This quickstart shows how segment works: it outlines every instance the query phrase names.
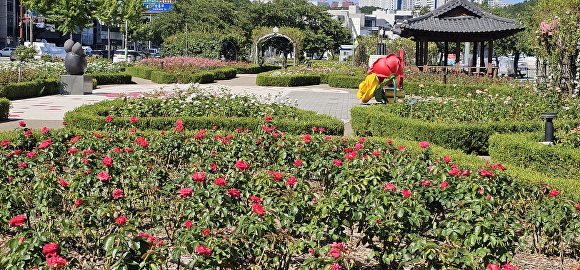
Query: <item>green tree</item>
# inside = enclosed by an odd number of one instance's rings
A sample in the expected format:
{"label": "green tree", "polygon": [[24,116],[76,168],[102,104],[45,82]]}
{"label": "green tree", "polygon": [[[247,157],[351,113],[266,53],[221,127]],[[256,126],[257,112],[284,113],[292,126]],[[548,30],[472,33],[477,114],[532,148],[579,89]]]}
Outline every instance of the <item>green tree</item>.
{"label": "green tree", "polygon": [[549,69],[550,75],[546,77],[546,82],[550,82],[564,91],[577,95],[580,87],[576,79],[579,69],[578,63],[580,51],[580,46],[577,44],[580,39],[580,0],[538,0],[538,4],[535,10],[535,21],[538,26],[543,22],[543,25],[538,33],[538,55],[541,59],[541,64],[546,66],[548,69],[542,69],[544,72]]}
{"label": "green tree", "polygon": [[535,33],[537,30],[537,26],[533,18],[533,12],[537,4],[536,0],[527,1],[503,8],[490,8],[485,6],[483,7],[493,14],[498,16],[516,19],[520,21],[525,26],[525,30],[514,35],[498,40],[494,42],[494,53],[496,56],[501,55],[514,55],[514,63],[513,70],[517,70],[520,54],[534,54],[536,46],[535,37]]}
{"label": "green tree", "polygon": [[[306,0],[276,0],[266,3],[255,3],[252,7],[250,14],[252,21],[256,22],[255,27],[290,27],[302,30],[306,35],[304,41],[303,51],[312,54],[320,54],[327,50],[335,53],[339,51],[340,45],[351,43],[350,33],[347,29],[343,27],[339,21],[333,20],[330,14],[326,12],[324,7],[312,5]],[[318,42],[324,42],[319,45]]]}
{"label": "green tree", "polygon": [[44,15],[47,19],[47,21],[58,22],[58,30],[64,33],[72,34],[77,28],[81,29],[92,25],[93,13],[96,8],[95,2],[90,0],[80,1],[58,0],[23,0],[22,3],[27,9],[30,9]]}
{"label": "green tree", "polygon": [[109,28],[115,26],[125,26],[125,22],[127,22],[126,26],[130,29],[136,29],[141,26],[140,19],[142,15],[141,14],[145,9],[145,7],[142,0],[126,0],[122,1],[114,0],[94,0],[97,5],[97,11],[94,16],[108,28],[107,32],[108,38],[108,48],[110,48],[110,33]]}
{"label": "green tree", "polygon": [[370,6],[363,6],[365,7],[360,7],[360,12],[364,14],[372,14],[373,11],[381,9],[380,7]]}

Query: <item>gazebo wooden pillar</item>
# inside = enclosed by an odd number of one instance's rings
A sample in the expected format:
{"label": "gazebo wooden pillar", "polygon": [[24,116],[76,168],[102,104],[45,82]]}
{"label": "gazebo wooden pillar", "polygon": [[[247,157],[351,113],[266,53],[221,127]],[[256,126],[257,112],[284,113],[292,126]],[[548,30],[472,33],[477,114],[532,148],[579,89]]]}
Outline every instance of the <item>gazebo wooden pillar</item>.
{"label": "gazebo wooden pillar", "polygon": [[[455,42],[456,67],[459,68],[461,42],[473,42],[473,55],[471,63],[464,63],[464,68],[469,72],[475,72],[479,73],[483,70],[488,73],[492,73],[493,41],[499,39],[510,36],[525,29],[518,21],[512,19],[500,17],[487,12],[467,0],[450,0],[445,4],[424,15],[404,21],[394,32],[403,37],[412,38],[416,43],[416,54],[415,63],[420,70],[428,67],[428,42],[444,42],[445,63],[442,65],[447,66],[448,42]],[[487,59],[485,56],[487,42]]]}

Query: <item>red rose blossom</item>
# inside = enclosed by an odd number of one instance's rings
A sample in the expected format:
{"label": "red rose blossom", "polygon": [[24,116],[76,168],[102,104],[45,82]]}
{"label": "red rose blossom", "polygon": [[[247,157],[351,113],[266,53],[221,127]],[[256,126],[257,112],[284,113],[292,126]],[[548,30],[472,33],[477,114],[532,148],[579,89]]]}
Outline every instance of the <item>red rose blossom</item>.
{"label": "red rose blossom", "polygon": [[105,181],[109,181],[111,178],[111,177],[106,171],[102,171],[98,173],[97,172],[97,176],[99,180],[105,182]]}
{"label": "red rose blossom", "polygon": [[191,188],[183,188],[179,190],[179,193],[180,197],[184,198],[191,197],[193,194],[193,192]]}
{"label": "red rose blossom", "polygon": [[189,220],[185,222],[184,225],[185,227],[189,229],[190,228],[193,226],[193,222],[190,220]]}
{"label": "red rose blossom", "polygon": [[122,225],[123,225],[127,222],[127,218],[124,216],[120,216],[116,218],[115,221],[117,224]]}
{"label": "red rose blossom", "polygon": [[215,184],[219,186],[225,186],[226,184],[226,180],[223,178],[216,178],[214,181]]}
{"label": "red rose blossom", "polygon": [[212,252],[211,249],[208,248],[203,245],[199,245],[197,246],[196,247],[196,252],[207,256],[211,255]]}
{"label": "red rose blossom", "polygon": [[137,118],[139,117],[132,116],[134,117],[130,117],[130,119],[129,119],[131,123],[137,123],[139,119]]}
{"label": "red rose blossom", "polygon": [[118,199],[124,197],[124,193],[121,189],[117,189],[112,192],[112,197],[113,195],[114,199]]}
{"label": "red rose blossom", "polygon": [[419,144],[419,147],[422,148],[428,148],[430,146],[429,142],[423,141],[422,140]]}
{"label": "red rose blossom", "polygon": [[45,256],[53,254],[54,255],[58,254],[59,248],[57,244],[55,243],[48,243],[43,246],[42,252]]}
{"label": "red rose blossom", "polygon": [[25,222],[28,219],[23,215],[17,215],[9,220],[9,225],[12,226],[22,226]]}
{"label": "red rose blossom", "polygon": [[409,195],[410,197],[412,193],[409,191],[405,189],[404,188],[401,192],[402,196],[405,198],[409,197]]}
{"label": "red rose blossom", "polygon": [[111,157],[107,156],[102,159],[102,161],[103,165],[107,167],[112,166],[113,164],[113,159]]}
{"label": "red rose blossom", "polygon": [[548,195],[551,197],[557,196],[558,195],[562,193],[556,190],[551,190]]}
{"label": "red rose blossom", "polygon": [[232,196],[235,197],[239,197],[241,195],[240,191],[234,188],[231,188],[227,190],[227,194]]}
{"label": "red rose blossom", "polygon": [[235,162],[235,166],[241,171],[243,171],[249,168],[249,164],[247,162],[240,160],[239,160]]}
{"label": "red rose blossom", "polygon": [[211,232],[209,229],[205,229],[201,231],[201,234],[204,236],[206,236],[210,234]]}
{"label": "red rose blossom", "polygon": [[252,205],[252,211],[253,211],[259,215],[262,216],[265,214],[265,210],[260,203],[255,203],[253,204]]}
{"label": "red rose blossom", "polygon": [[206,176],[205,172],[195,172],[192,176],[191,178],[195,181],[199,183],[203,183],[205,180]]}
{"label": "red rose blossom", "polygon": [[276,171],[268,171],[268,175],[269,174],[273,177],[275,181],[280,181],[282,178],[283,177],[281,173]]}
{"label": "red rose blossom", "polygon": [[113,117],[111,116],[106,116],[105,119],[106,122],[110,122],[113,121]]}

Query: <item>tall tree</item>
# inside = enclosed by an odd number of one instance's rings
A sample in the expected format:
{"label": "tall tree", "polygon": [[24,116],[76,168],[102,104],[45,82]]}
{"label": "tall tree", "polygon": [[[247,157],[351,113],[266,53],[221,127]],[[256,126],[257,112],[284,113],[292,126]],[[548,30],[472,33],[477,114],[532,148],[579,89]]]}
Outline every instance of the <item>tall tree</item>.
{"label": "tall tree", "polygon": [[95,2],[91,0],[74,1],[64,0],[23,0],[22,2],[25,7],[44,15],[48,21],[58,22],[58,30],[64,33],[69,33],[72,38],[72,33],[78,28],[82,29],[88,26],[92,25],[93,12],[96,10]]}
{"label": "tall tree", "polygon": [[[142,0],[125,0],[121,1],[117,0],[92,0],[96,3],[97,9],[95,15],[96,18],[108,28],[107,32],[108,48],[111,49],[110,40],[110,33],[109,28],[115,26],[125,26],[131,29],[135,29],[141,25],[141,13],[145,10],[144,1]],[[128,32],[127,28],[124,32]]]}
{"label": "tall tree", "polygon": [[537,5],[537,0],[531,0],[525,2],[516,4],[503,8],[491,8],[487,6],[482,6],[495,15],[519,20],[525,27],[525,30],[514,35],[501,39],[494,42],[494,51],[496,55],[514,55],[513,71],[517,71],[518,67],[519,58],[521,54],[534,54],[536,48],[535,33],[538,28],[533,17],[533,13]]}

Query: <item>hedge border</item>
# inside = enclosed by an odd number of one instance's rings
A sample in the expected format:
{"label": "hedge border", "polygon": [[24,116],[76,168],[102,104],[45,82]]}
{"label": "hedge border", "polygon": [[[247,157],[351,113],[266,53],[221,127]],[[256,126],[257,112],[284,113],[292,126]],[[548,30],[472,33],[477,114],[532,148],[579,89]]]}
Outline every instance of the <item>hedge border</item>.
{"label": "hedge border", "polygon": [[489,141],[490,145],[489,151],[494,158],[503,162],[509,162],[518,166],[525,167],[532,167],[541,172],[553,176],[580,180],[580,152],[578,149],[572,149],[556,146],[558,145],[545,145],[540,143],[543,139],[543,133],[538,132],[534,133],[498,134],[491,136]]}
{"label": "hedge border", "polygon": [[268,72],[259,74],[256,79],[256,85],[261,86],[267,86],[290,87],[296,86],[315,85],[320,84],[321,80],[320,75],[312,74],[302,74],[290,75],[276,76],[272,76],[273,72]]}
{"label": "hedge border", "polygon": [[[539,119],[536,121],[523,121],[517,122],[509,121],[466,123],[461,122],[455,123],[438,123],[430,122],[419,119],[404,118],[389,112],[384,111],[381,109],[388,105],[377,104],[364,107],[353,107],[351,110],[351,122],[353,130],[358,136],[380,136],[385,137],[394,136],[410,140],[425,140],[450,149],[459,149],[467,153],[473,153],[483,155],[487,155],[489,145],[488,140],[493,134],[500,133],[515,133],[539,131],[543,128],[543,123]],[[580,125],[580,120],[561,120],[560,124],[565,125],[576,126]]]}
{"label": "hedge border", "polygon": [[[159,130],[168,130],[174,128],[176,119],[183,120],[184,126],[197,129],[209,129],[216,126],[222,129],[228,129],[233,130],[237,128],[254,130],[260,128],[264,123],[263,119],[247,117],[235,117],[231,118],[223,117],[141,117],[137,123],[130,123],[129,117],[115,117],[112,122],[107,122],[103,119],[112,106],[122,106],[123,99],[109,100],[79,107],[65,114],[64,121],[68,123],[67,127],[86,129],[105,129],[105,126],[115,126],[121,128],[136,128],[146,130],[150,129]],[[301,134],[311,132],[312,127],[324,128],[329,135],[344,135],[344,123],[339,119],[326,115],[319,115],[312,111],[303,110],[296,108],[299,117],[288,119],[276,119],[268,123],[275,126],[279,129],[292,134]]]}
{"label": "hedge border", "polygon": [[41,96],[59,94],[60,92],[60,84],[58,79],[45,79],[43,80],[36,80],[27,82],[13,83],[2,85],[0,85],[0,97],[4,97],[10,100],[22,99]]}

